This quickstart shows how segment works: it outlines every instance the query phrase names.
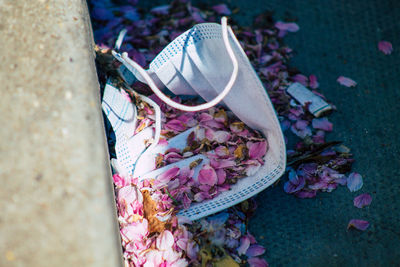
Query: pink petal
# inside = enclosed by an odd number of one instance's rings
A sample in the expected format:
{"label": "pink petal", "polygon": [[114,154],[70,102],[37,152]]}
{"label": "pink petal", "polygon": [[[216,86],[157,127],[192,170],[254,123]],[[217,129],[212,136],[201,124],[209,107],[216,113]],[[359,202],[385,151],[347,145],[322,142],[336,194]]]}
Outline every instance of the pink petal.
{"label": "pink petal", "polygon": [[317,77],[314,75],[310,75],[309,78],[309,84],[310,88],[315,89],[319,87],[319,82],[318,84]]}
{"label": "pink petal", "polygon": [[161,233],[160,236],[157,237],[156,241],[156,245],[159,250],[166,250],[170,248],[174,245],[174,238],[173,234],[169,231],[167,230],[163,230],[165,231]]}
{"label": "pink petal", "polygon": [[355,81],[347,77],[341,76],[339,76],[337,80],[338,83],[344,86],[349,87],[354,87],[358,84]]}
{"label": "pink petal", "polygon": [[224,159],[219,160],[211,159],[210,162],[211,166],[216,169],[225,168],[227,168],[235,166],[236,164],[234,160]]}
{"label": "pink petal", "polygon": [[205,164],[199,172],[198,178],[198,182],[201,184],[209,185],[212,186],[216,184],[218,180],[217,175],[214,169],[210,165],[206,164]]}
{"label": "pink petal", "polygon": [[369,194],[365,193],[366,194],[362,194],[354,198],[354,206],[358,208],[362,208],[366,206],[370,205],[371,201],[372,203],[372,198]]}
{"label": "pink petal", "polygon": [[297,82],[305,86],[309,85],[308,84],[308,78],[304,75],[300,74],[296,74],[296,75],[292,77],[293,81]]}
{"label": "pink petal", "polygon": [[269,266],[267,262],[264,259],[255,257],[256,258],[250,258],[246,261],[248,262],[250,267],[267,267]]}
{"label": "pink petal", "polygon": [[118,174],[114,174],[113,176],[113,180],[115,185],[120,188],[125,186],[129,183],[123,178],[125,177],[123,177]]}
{"label": "pink petal", "polygon": [[204,122],[208,121],[213,120],[213,116],[207,113],[201,113],[199,116],[199,122]]}
{"label": "pink petal", "polygon": [[296,197],[304,199],[305,198],[312,198],[316,196],[316,191],[310,191],[303,190],[299,191],[294,193],[294,194]]}
{"label": "pink petal", "polygon": [[118,201],[121,202],[132,203],[135,201],[142,201],[142,196],[139,190],[134,186],[126,186],[118,190]]}
{"label": "pink petal", "polygon": [[219,143],[224,143],[228,141],[231,137],[231,136],[228,132],[224,131],[217,131],[214,134],[214,138],[212,139]]}
{"label": "pink petal", "polygon": [[198,202],[202,202],[203,200],[211,198],[210,194],[207,192],[198,192],[200,193],[196,193],[193,198],[194,198],[194,201]]}
{"label": "pink petal", "polygon": [[183,160],[183,156],[175,152],[171,152],[166,154],[165,153],[164,160],[167,161],[169,163],[173,163],[181,160],[182,158]]}
{"label": "pink petal", "polygon": [[218,4],[220,5],[216,5],[211,8],[218,13],[220,15],[231,15],[232,12],[231,11],[227,6],[226,4]]}
{"label": "pink petal", "polygon": [[186,126],[180,121],[176,119],[173,119],[171,120],[165,124],[165,127],[166,129],[178,132],[184,131],[186,128]]}
{"label": "pink petal", "polygon": [[312,120],[312,125],[314,129],[318,129],[326,131],[332,131],[333,125],[326,117],[322,118],[316,119],[318,118],[316,118]]}
{"label": "pink petal", "polygon": [[281,21],[277,21],[279,22],[276,22],[275,27],[279,29],[280,30],[291,32],[297,32],[299,30],[299,26],[295,23],[286,23]]}
{"label": "pink petal", "polygon": [[246,254],[246,256],[251,257],[259,256],[265,253],[265,248],[263,246],[255,244],[256,245],[251,245],[247,251]]}
{"label": "pink petal", "polygon": [[237,249],[238,253],[238,255],[242,255],[245,254],[250,246],[250,238],[247,236],[243,236],[240,240],[240,245]]}
{"label": "pink petal", "polygon": [[215,136],[215,131],[214,131],[211,129],[206,129],[205,132],[205,136],[208,140],[213,141]]}
{"label": "pink petal", "polygon": [[302,120],[298,120],[297,122],[296,120],[295,127],[296,129],[301,130],[305,130],[307,127],[309,123],[308,121]]}
{"label": "pink petal", "polygon": [[261,141],[263,142],[257,142],[250,145],[249,150],[249,155],[251,159],[255,159],[263,157],[266,153],[267,149],[267,142],[265,141]]}
{"label": "pink petal", "polygon": [[378,49],[386,55],[388,55],[392,53],[393,49],[392,44],[390,42],[384,41],[380,41],[378,44]]}
{"label": "pink petal", "polygon": [[188,197],[186,193],[183,194],[183,198],[182,200],[184,208],[187,209],[189,208],[191,203],[191,199]]}
{"label": "pink petal", "polygon": [[148,223],[146,219],[143,219],[142,222],[138,221],[130,224],[126,226],[121,229],[121,234],[123,238],[129,241],[139,242],[143,240],[148,233]]}
{"label": "pink petal", "polygon": [[350,174],[347,179],[347,186],[350,191],[353,192],[357,191],[362,188],[363,184],[363,180],[361,175],[358,173],[354,172]]}
{"label": "pink petal", "polygon": [[218,169],[216,172],[218,180],[218,184],[220,185],[224,183],[226,179],[226,172],[222,169]]}
{"label": "pink petal", "polygon": [[355,219],[351,219],[347,227],[347,229],[352,228],[352,227],[359,230],[364,231],[369,227],[369,222],[364,220]]}
{"label": "pink petal", "polygon": [[174,167],[169,169],[157,177],[157,181],[158,179],[161,183],[162,182],[168,183],[170,180],[178,175],[180,170],[178,167]]}
{"label": "pink petal", "polygon": [[229,156],[229,149],[228,151],[227,147],[223,146],[220,146],[216,148],[215,151],[216,155],[219,157],[224,157]]}

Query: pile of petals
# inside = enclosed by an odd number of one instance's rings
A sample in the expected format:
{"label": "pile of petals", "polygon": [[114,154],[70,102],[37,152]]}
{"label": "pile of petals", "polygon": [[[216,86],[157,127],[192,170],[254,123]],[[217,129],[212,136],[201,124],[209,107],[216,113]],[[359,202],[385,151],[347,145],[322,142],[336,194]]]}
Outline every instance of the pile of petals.
{"label": "pile of petals", "polygon": [[157,186],[167,186],[172,197],[186,208],[190,206],[191,202],[198,202],[215,197],[220,192],[229,190],[231,185],[236,183],[238,179],[255,174],[264,162],[263,158],[267,151],[268,146],[267,141],[261,134],[249,128],[243,123],[237,120],[232,114],[228,114],[223,108],[212,108],[202,112],[185,112],[174,109],[164,104],[153,95],[153,99],[160,105],[165,117],[162,126],[162,135],[171,137],[187,130],[191,127],[196,127],[188,136],[186,141],[187,146],[182,150],[173,148],[169,149],[163,154],[159,154],[157,158],[157,168],[174,163],[201,153],[208,158],[209,164],[203,164],[196,180],[194,178],[194,167],[201,163],[202,159],[191,162],[190,166],[180,168],[174,167],[159,176],[154,182]]}
{"label": "pile of petals", "polygon": [[136,178],[114,174],[113,178],[116,189],[116,195],[121,238],[124,251],[125,266],[220,266],[230,264],[227,266],[238,266],[247,262],[251,266],[268,266],[267,262],[259,257],[266,251],[247,230],[248,219],[255,210],[255,204],[253,200],[249,200],[218,214],[193,222],[184,217],[176,216],[176,207],[166,191],[153,186],[153,181],[144,180],[140,181]]}
{"label": "pile of petals", "polygon": [[[313,198],[319,192],[330,192],[340,185],[346,185],[352,193],[362,187],[362,179],[360,175],[353,173],[349,175],[353,161],[350,150],[339,142],[327,142],[324,136],[334,128],[327,117],[316,118],[308,111],[308,105],[302,106],[286,93],[288,86],[294,82],[298,82],[307,87],[315,94],[326,100],[318,90],[319,84],[316,75],[304,75],[288,65],[293,50],[283,44],[283,38],[286,34],[298,31],[299,27],[294,21],[284,22],[274,22],[269,12],[256,17],[252,27],[241,27],[230,17],[232,28],[264,85],[278,114],[282,128],[288,141],[288,179],[283,186],[284,191],[300,198]],[[130,177],[113,176],[118,193],[122,190],[140,191],[148,200],[148,194],[143,191],[150,192],[156,208],[153,222],[158,220],[157,227],[147,219],[143,202],[118,198],[119,213],[128,212],[120,216],[121,230],[127,263],[131,265],[135,262],[139,265],[146,264],[146,259],[161,266],[178,266],[178,262],[182,264],[209,266],[228,265],[232,263],[241,264],[245,261],[251,266],[267,266],[266,262],[257,256],[263,255],[264,250],[249,233],[243,218],[252,215],[242,211],[244,206],[254,202],[250,199],[217,215],[193,222],[175,216],[177,205],[187,206],[195,198],[184,193],[180,198],[173,190],[177,183],[171,176],[172,170],[167,177],[169,189],[153,187],[154,183],[141,184]],[[219,22],[221,16],[237,13],[224,4],[199,9],[186,0],[176,0],[167,5],[155,7],[149,12],[136,7],[137,0],[121,1],[102,0],[89,2],[96,41],[101,50],[112,48],[120,31],[127,28],[127,34],[121,47],[121,51],[127,51],[129,56],[144,67],[172,40],[195,24],[205,22]],[[192,150],[203,153],[214,150],[220,158],[226,153],[227,158],[232,157],[232,148],[222,146],[219,142],[236,130],[237,137],[242,126],[231,123],[228,131],[219,129],[229,126],[219,122],[218,109],[196,115],[178,112],[160,103],[165,114],[163,131],[164,137],[169,138],[199,123],[205,128],[204,134],[199,130],[188,143]],[[160,167],[186,156],[189,151],[171,151],[160,156],[158,163]],[[97,57],[100,81],[104,84],[108,77],[114,75],[111,66]],[[216,168],[210,164],[203,171],[216,174],[211,181],[204,179],[205,190],[211,183],[220,187]],[[347,227],[365,230],[369,224],[365,220],[353,219]],[[355,200],[356,207],[365,207],[371,202],[367,196]],[[355,82],[348,78],[340,76],[338,82],[346,86],[356,86]],[[149,94],[148,88],[139,83],[131,86],[140,93]],[[243,140],[248,157],[252,160],[250,155],[251,145],[247,145],[250,140]],[[182,202],[176,204],[169,190]],[[178,176],[191,170],[175,170]],[[208,129],[207,140],[212,142],[203,142]],[[205,145],[200,149],[196,146],[200,143]]]}

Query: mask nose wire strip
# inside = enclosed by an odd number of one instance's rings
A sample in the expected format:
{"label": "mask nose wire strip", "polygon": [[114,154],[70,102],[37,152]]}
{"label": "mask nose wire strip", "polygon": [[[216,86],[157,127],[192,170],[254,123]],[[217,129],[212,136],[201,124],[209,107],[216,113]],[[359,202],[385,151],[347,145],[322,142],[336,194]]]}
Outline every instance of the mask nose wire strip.
{"label": "mask nose wire strip", "polygon": [[131,70],[136,70],[145,80],[154,93],[164,102],[174,108],[185,111],[190,112],[194,112],[210,108],[216,105],[228,94],[237,78],[238,72],[238,62],[233,51],[229,41],[228,34],[227,18],[223,17],[221,20],[222,31],[222,35],[225,46],[229,56],[231,58],[233,69],[230,79],[225,87],[221,93],[209,102],[200,105],[194,106],[183,105],[172,100],[163,93],[160,90],[155,84],[151,77],[148,74],[142,67],[128,57],[126,52],[122,54],[122,58],[114,51],[112,51],[113,55],[120,61],[127,64],[128,69],[133,72],[135,72]]}

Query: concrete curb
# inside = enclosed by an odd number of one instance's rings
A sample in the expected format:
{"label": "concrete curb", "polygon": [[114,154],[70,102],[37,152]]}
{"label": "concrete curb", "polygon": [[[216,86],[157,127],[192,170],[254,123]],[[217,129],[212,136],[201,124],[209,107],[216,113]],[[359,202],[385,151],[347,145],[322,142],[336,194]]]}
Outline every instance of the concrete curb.
{"label": "concrete curb", "polygon": [[0,266],[122,266],[121,250],[109,164],[100,104],[99,87],[94,62],[93,41],[86,2],[81,0],[61,1],[40,0],[36,1],[0,0],[0,48],[0,76],[1,86],[0,109],[2,115],[0,119],[0,175],[2,183],[0,190]]}

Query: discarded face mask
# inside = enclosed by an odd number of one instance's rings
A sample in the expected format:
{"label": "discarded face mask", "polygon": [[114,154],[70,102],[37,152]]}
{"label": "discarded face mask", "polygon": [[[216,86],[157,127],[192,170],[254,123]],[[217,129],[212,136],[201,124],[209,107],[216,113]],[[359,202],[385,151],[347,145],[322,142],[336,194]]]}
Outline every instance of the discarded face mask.
{"label": "discarded face mask", "polygon": [[[115,57],[129,69],[137,79],[147,84],[161,100],[175,108],[187,111],[197,111],[212,107],[223,100],[223,104],[248,126],[261,132],[268,141],[269,147],[264,159],[265,164],[253,175],[240,179],[229,191],[223,192],[213,199],[191,205],[189,209],[181,210],[180,214],[195,220],[234,205],[256,194],[275,182],[284,172],[286,163],[285,144],[278,120],[267,93],[235,36],[223,17],[222,25],[211,23],[198,24],[178,37],[163,50],[152,62],[148,71],[144,70],[136,63],[129,59],[125,53],[121,55],[114,53]],[[116,151],[119,171],[134,175],[146,177],[154,167],[146,169],[146,165],[151,163],[161,147],[157,145],[160,125],[156,123],[154,141],[151,148],[141,147],[140,143],[143,137],[131,136],[136,126],[135,117],[135,107],[116,89],[109,85],[105,90],[103,100],[103,109],[111,123],[117,138]],[[157,88],[165,88],[178,95],[199,95],[209,102],[196,106],[187,106],[173,101]],[[185,138],[178,137],[176,143],[170,141],[164,151],[173,146],[178,146]],[[141,133],[148,138],[154,132]],[[155,116],[160,118],[160,111],[156,109]],[[136,174],[136,171],[143,166],[144,170]],[[153,106],[150,99],[148,103]]]}

